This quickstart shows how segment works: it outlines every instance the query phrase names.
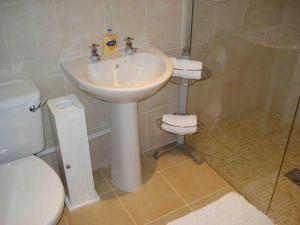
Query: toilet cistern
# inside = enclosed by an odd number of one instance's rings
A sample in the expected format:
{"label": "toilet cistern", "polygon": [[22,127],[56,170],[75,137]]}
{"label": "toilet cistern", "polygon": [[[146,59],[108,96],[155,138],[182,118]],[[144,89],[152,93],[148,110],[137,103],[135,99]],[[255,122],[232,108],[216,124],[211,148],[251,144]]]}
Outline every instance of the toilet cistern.
{"label": "toilet cistern", "polygon": [[0,181],[0,224],[19,225],[29,224],[32,225],[40,225],[42,224],[55,225],[59,219],[64,207],[64,189],[60,178],[52,168],[42,160],[34,155],[43,150],[45,145],[44,124],[43,115],[41,107],[43,103],[41,93],[37,86],[29,79],[15,79],[0,82]]}
{"label": "toilet cistern", "polygon": [[107,58],[103,57],[102,60],[92,64],[87,57],[65,60],[60,63],[61,67],[66,76],[80,89],[99,99],[106,101],[111,102],[112,110],[111,157],[111,164],[112,182],[122,190],[130,192],[137,190],[142,185],[138,123],[137,101],[144,99],[152,95],[162,87],[169,79],[173,70],[173,65],[169,57],[151,45],[145,45],[141,47],[136,51],[132,46],[131,39],[128,39],[127,52],[120,51],[117,55]]}

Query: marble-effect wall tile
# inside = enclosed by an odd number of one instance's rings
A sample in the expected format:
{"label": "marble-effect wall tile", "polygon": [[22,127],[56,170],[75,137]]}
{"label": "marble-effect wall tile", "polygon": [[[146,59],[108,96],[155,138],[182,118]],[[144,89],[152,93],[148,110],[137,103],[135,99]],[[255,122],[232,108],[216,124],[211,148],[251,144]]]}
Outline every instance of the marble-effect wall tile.
{"label": "marble-effect wall tile", "polygon": [[193,45],[207,43],[210,39],[213,33],[214,25],[216,5],[213,1],[209,0],[204,0],[202,1],[194,1],[194,13],[195,11],[193,18],[192,37],[192,41]]}
{"label": "marble-effect wall tile", "polygon": [[155,0],[146,0],[146,12],[147,19],[146,17],[147,25],[146,23],[147,28],[148,38],[151,43],[162,50],[167,50],[177,48],[181,45],[182,21],[182,4],[183,4],[181,0],[167,0],[163,1]]}
{"label": "marble-effect wall tile", "polygon": [[237,69],[237,63],[239,47],[240,37],[238,34],[232,34],[234,35],[230,35],[219,38],[216,38],[212,40],[211,58],[211,69],[215,76],[222,76],[222,75],[230,73]]}
{"label": "marble-effect wall tile", "polygon": [[246,7],[246,0],[231,0],[224,4],[216,4],[214,26],[214,35],[218,37],[221,37],[225,35],[229,35],[233,33],[238,33],[242,31],[244,23],[244,18]]}
{"label": "marble-effect wall tile", "polygon": [[146,22],[145,8],[146,6],[145,1],[135,0],[126,0],[128,1],[120,0],[104,0],[104,9],[106,28],[112,26],[113,32],[117,33],[120,39],[119,44],[121,47],[125,45],[123,40],[127,37],[133,37],[135,38],[134,42],[140,43],[146,41],[147,37],[147,32],[145,24]]}
{"label": "marble-effect wall tile", "polygon": [[146,151],[160,147],[173,142],[176,140],[176,136],[163,131],[157,126],[157,120],[162,117],[163,114],[169,113],[173,113],[178,111],[178,104],[172,104],[174,105],[167,106],[167,107],[156,110],[143,113],[142,112],[139,116],[139,121],[140,141],[141,151]]}
{"label": "marble-effect wall tile", "polygon": [[[64,77],[61,73],[61,75],[55,76],[39,77],[41,76],[33,77],[33,80],[37,86],[41,91],[42,97],[42,101],[46,101],[46,100],[55,98],[60,97],[65,95]],[[49,112],[47,105],[43,105],[43,113],[44,125],[46,141],[46,146],[50,146],[49,145],[53,140],[53,135],[51,125],[50,123]]]}
{"label": "marble-effect wall tile", "polygon": [[276,25],[280,23],[282,18],[283,12],[282,8],[283,10],[285,0],[249,0],[247,10],[245,16],[244,26],[244,30],[254,30],[260,28],[266,28],[270,26]]}
{"label": "marble-effect wall tile", "polygon": [[74,94],[77,96],[84,106],[85,110],[87,126],[88,131],[90,131],[94,130],[98,128],[107,128],[110,124],[110,103],[105,102],[101,100],[95,98],[80,90],[76,87],[66,78],[65,79],[65,86],[66,94]]}
{"label": "marble-effect wall tile", "polygon": [[11,69],[13,74],[23,74],[27,76],[40,76],[54,74],[58,72],[58,62],[59,56],[57,38],[55,27],[55,21],[53,5],[51,0],[42,0],[40,1],[31,1],[18,4],[4,5],[0,7],[0,15],[6,37],[6,42],[10,53]]}
{"label": "marble-effect wall tile", "polygon": [[101,38],[104,33],[104,23],[103,4],[103,0],[89,0],[85,1],[79,0],[54,0],[57,20],[57,29],[60,45],[61,58],[65,58],[72,57],[89,54],[89,47],[87,47],[93,43],[100,44]]}
{"label": "marble-effect wall tile", "polygon": [[8,74],[10,69],[10,60],[8,48],[6,43],[3,31],[2,20],[0,15],[0,77],[2,77]]}

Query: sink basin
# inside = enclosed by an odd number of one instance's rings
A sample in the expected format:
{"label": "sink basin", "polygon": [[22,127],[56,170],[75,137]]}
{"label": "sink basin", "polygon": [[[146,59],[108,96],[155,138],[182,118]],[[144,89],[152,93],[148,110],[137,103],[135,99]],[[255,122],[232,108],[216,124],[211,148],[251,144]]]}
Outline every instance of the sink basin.
{"label": "sink basin", "polygon": [[67,60],[61,62],[61,67],[66,76],[80,89],[99,99],[111,102],[111,127],[112,131],[111,136],[111,147],[110,151],[111,167],[111,175],[114,185],[125,191],[129,192],[136,191],[142,184],[139,136],[138,122],[137,101],[145,98],[153,94],[169,80],[173,70],[173,65],[170,59],[159,50],[151,46],[145,46],[138,49],[134,55],[128,55],[121,51],[117,55],[109,57],[105,57],[99,62],[91,62],[89,58],[85,57]]}
{"label": "sink basin", "polygon": [[142,48],[139,48],[136,54],[128,56],[123,53],[119,54],[114,57],[105,58],[97,63],[90,62],[88,57],[79,58],[62,61],[61,66],[64,73],[81,89],[100,99],[111,102],[134,102],[145,98],[153,94],[163,85],[167,82],[171,75],[173,67],[170,59],[157,49],[151,46],[146,46]]}

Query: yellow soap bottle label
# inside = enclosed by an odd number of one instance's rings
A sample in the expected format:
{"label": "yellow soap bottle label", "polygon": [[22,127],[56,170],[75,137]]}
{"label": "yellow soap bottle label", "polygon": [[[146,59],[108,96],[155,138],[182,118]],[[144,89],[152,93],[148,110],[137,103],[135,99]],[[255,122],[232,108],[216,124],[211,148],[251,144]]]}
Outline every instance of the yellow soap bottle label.
{"label": "yellow soap bottle label", "polygon": [[118,50],[118,44],[117,46],[118,36],[115,34],[110,34],[112,35],[108,35],[103,38],[102,43],[103,48],[103,52],[104,56],[105,54],[109,54],[116,53]]}

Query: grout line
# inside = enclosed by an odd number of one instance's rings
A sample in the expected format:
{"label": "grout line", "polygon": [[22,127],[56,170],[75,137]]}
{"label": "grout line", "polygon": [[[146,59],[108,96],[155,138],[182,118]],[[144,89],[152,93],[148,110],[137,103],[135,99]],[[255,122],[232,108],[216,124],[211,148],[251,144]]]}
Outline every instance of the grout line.
{"label": "grout line", "polygon": [[232,187],[229,185],[227,185],[223,187],[214,192],[204,195],[204,196],[194,200],[188,203],[189,205],[197,202],[207,198],[221,192],[222,191],[229,187]]}
{"label": "grout line", "polygon": [[136,221],[135,221],[133,217],[125,205],[121,200],[117,194],[115,190],[113,190],[114,195],[116,196],[118,201],[123,208],[126,212],[129,217],[135,225],[138,225]]}
{"label": "grout line", "polygon": [[167,104],[156,108],[150,109],[152,110],[143,111],[137,114],[141,115],[157,111],[164,110],[168,108],[170,108],[174,106],[178,106],[178,103],[170,103],[172,104]]}
{"label": "grout line", "polygon": [[147,0],[144,0],[144,5],[145,9],[144,14],[145,12],[145,21],[144,19],[145,25],[145,34],[146,42],[150,42],[149,39],[149,33],[148,18],[148,12],[149,14],[148,9],[148,5]]}
{"label": "grout line", "polygon": [[177,50],[181,50],[184,49],[180,46],[178,46],[176,47],[168,48],[163,50],[163,52],[165,52]]}
{"label": "grout line", "polygon": [[100,168],[98,171],[98,172],[102,177],[107,185],[108,185],[110,189],[111,190],[106,192],[110,192],[114,190],[115,189],[106,177],[102,172]]}
{"label": "grout line", "polygon": [[129,211],[121,200],[113,187],[108,180],[103,174],[100,170],[100,173],[105,181],[111,188],[113,193],[116,197],[118,201],[129,217],[133,222],[136,225],[138,225],[136,221],[135,221],[133,217]]}
{"label": "grout line", "polygon": [[158,173],[159,171],[147,156],[145,153],[146,152],[142,153],[144,156],[144,157],[146,160],[154,170],[154,173]]}
{"label": "grout line", "polygon": [[[184,203],[184,206],[169,212],[157,218],[146,223],[145,225],[157,220],[163,217],[173,213],[181,209],[186,207],[190,210],[193,211],[193,210],[183,198],[168,181],[160,172],[161,171],[154,171],[154,174],[156,174],[160,176],[170,187]],[[112,188],[112,192],[115,194],[119,201],[122,206],[132,220],[134,221],[135,225],[137,225],[137,224],[133,217],[124,204],[121,200],[116,192],[101,171],[100,172],[101,176],[102,175],[106,182],[108,182],[110,187]],[[143,156],[153,169],[157,169],[155,167],[144,153],[142,153],[142,158]]]}
{"label": "grout line", "polygon": [[167,167],[160,170],[159,171],[159,172],[163,172],[167,170],[175,167],[181,164],[191,161],[193,161],[193,159],[187,158],[183,160],[183,161],[176,164],[172,166]]}
{"label": "grout line", "polygon": [[54,17],[55,34],[56,42],[56,50],[58,54],[58,59],[57,66],[60,72],[62,72],[60,68],[60,67],[59,63],[62,57],[61,39],[60,35],[58,22],[57,9],[57,5],[55,1],[56,0],[52,0],[51,3],[53,11]]}
{"label": "grout line", "polygon": [[158,173],[165,181],[171,188],[181,199],[187,207],[191,210],[193,209],[189,206],[188,202],[186,202],[184,198],[179,194],[175,188],[176,187],[172,187],[174,186],[167,180],[168,179],[164,177],[161,172],[158,172]]}
{"label": "grout line", "polygon": [[[13,65],[12,63],[13,59],[12,56],[12,52],[9,46],[7,36],[6,34],[7,30],[3,19],[0,20],[1,32],[2,32],[5,45],[6,50],[9,58],[9,64],[10,68],[8,70],[10,71],[9,74],[12,72]],[[0,11],[5,10],[1,7],[3,7],[3,5],[0,5]]]}
{"label": "grout line", "polygon": [[[111,189],[111,190],[98,193],[99,192],[97,192],[101,197],[101,195],[105,195],[110,193],[114,190]],[[111,187],[110,186],[110,188],[111,188]]]}
{"label": "grout line", "polygon": [[66,225],[69,225],[68,221],[64,215],[64,213],[62,216],[64,220]]}
{"label": "grout line", "polygon": [[144,151],[142,154],[141,152],[141,155],[149,164],[154,170],[154,173],[158,172],[156,170],[157,168],[155,166],[150,160],[145,153]]}
{"label": "grout line", "polygon": [[8,2],[0,3],[0,6],[11,6],[24,4],[34,2],[37,0],[18,0],[20,1],[12,2]]}
{"label": "grout line", "polygon": [[[146,159],[155,170],[158,170],[154,172],[157,173],[162,172],[168,169],[173,168],[179,165],[180,164],[184,163],[188,161],[192,161],[193,160],[188,157],[184,160],[183,161],[173,165],[167,167],[162,169],[158,169],[151,161],[145,153],[144,151],[144,153],[143,153]],[[161,149],[159,148],[154,148],[156,149],[152,149],[148,151],[145,151],[148,152],[158,149]],[[178,158],[185,158],[185,156],[178,156]]]}
{"label": "grout line", "polygon": [[245,29],[246,13],[247,15],[248,8],[249,6],[247,1],[244,1],[244,9],[242,21],[241,28],[242,26],[242,33],[244,33]]}
{"label": "grout line", "polygon": [[212,63],[213,53],[214,43],[217,38],[216,37],[215,32],[216,28],[216,24],[217,18],[216,20],[217,10],[217,4],[214,4],[213,9],[213,18],[211,31],[209,33],[209,42],[210,40],[209,49],[209,53],[207,61],[208,65],[212,71],[213,73]]}
{"label": "grout line", "polygon": [[31,78],[35,80],[51,79],[51,78],[55,79],[54,78],[62,77],[61,78],[65,77],[64,73],[58,72],[60,73],[50,73],[46,75],[41,76],[39,75],[32,75]]}
{"label": "grout line", "polygon": [[[153,222],[172,214],[184,208],[188,208],[191,212],[195,210],[189,205],[200,200],[204,199],[222,191],[227,188],[231,186],[230,185],[226,185],[223,187],[212,193],[210,193],[198,199],[192,201],[188,203],[176,190],[175,188],[160,171],[154,171],[154,173],[158,174],[169,186],[177,195],[184,203],[184,205],[163,215],[152,220],[146,223],[145,224],[145,225],[149,225]],[[119,202],[130,218],[133,222],[137,225],[137,224],[133,217],[122,201],[117,194],[115,189],[113,189],[112,185],[104,175],[102,171],[100,170],[99,172],[105,181],[110,187],[112,191],[117,198]],[[147,154],[142,153],[141,155],[142,155],[150,165],[152,167],[156,170],[156,168],[146,155]],[[177,166],[178,164],[177,165],[168,167],[163,169],[164,170]],[[191,159],[187,159],[186,161],[180,162],[180,164],[186,162]],[[111,192],[110,190],[106,193]]]}
{"label": "grout line", "polygon": [[182,207],[176,209],[169,212],[165,214],[150,221],[144,224],[145,225],[151,224],[152,223],[158,220],[174,213],[182,209],[186,208],[186,206],[182,206]]}
{"label": "grout line", "polygon": [[[184,203],[185,205],[185,207],[187,207],[191,210],[193,210],[184,199],[176,190],[170,182],[165,178],[161,172],[167,169],[172,168],[176,166],[178,166],[178,164],[177,164],[173,166],[171,166],[162,170],[160,170],[154,171],[159,175],[163,178],[163,179],[180,198]],[[150,161],[146,155],[145,153],[145,157],[146,159],[154,169],[156,169],[152,162]],[[179,163],[180,164],[184,162],[187,162],[187,161],[191,159],[186,158],[188,159],[183,161],[183,162]],[[164,215],[164,216],[170,213],[172,212],[170,212]],[[163,217],[162,215],[161,217]]]}
{"label": "grout line", "polygon": [[[107,20],[106,9],[106,4],[103,0],[102,3],[102,12],[101,12],[103,19],[103,26],[102,35],[106,33],[106,29],[108,28]],[[110,15],[109,15],[110,17],[112,16]],[[101,15],[100,16],[101,18]]]}
{"label": "grout line", "polygon": [[[51,1],[54,13],[55,27],[56,37],[57,45],[56,43],[58,50],[59,58],[57,64],[58,62],[58,67],[60,68],[59,64],[61,61],[63,57],[62,56],[61,39],[59,25],[58,20],[57,9],[57,5],[55,1],[56,0],[53,0]],[[68,94],[68,86],[66,81],[67,79],[64,73],[62,72],[60,73],[64,76],[63,77],[64,95]]]}

